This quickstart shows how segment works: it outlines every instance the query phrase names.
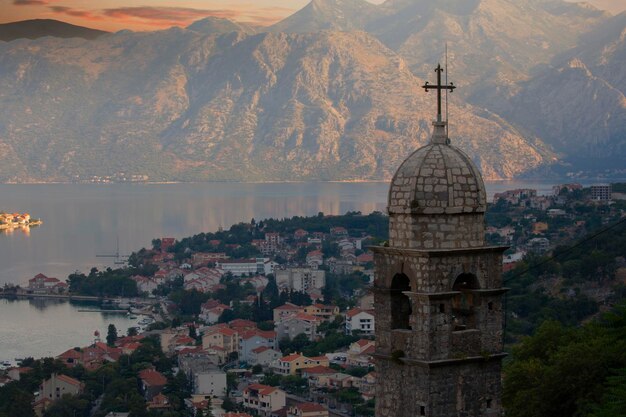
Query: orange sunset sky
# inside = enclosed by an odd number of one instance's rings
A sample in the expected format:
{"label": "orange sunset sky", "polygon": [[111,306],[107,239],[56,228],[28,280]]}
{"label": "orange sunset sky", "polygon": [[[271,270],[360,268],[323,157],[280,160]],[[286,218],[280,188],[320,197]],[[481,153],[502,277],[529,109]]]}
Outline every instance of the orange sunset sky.
{"label": "orange sunset sky", "polygon": [[[187,26],[192,22],[208,16],[215,16],[258,25],[269,25],[291,14],[307,4],[309,0],[130,0],[0,0],[0,23],[38,18],[55,19],[79,25],[110,31],[128,29],[140,31],[161,29],[173,26]],[[626,10],[626,0],[587,0],[591,4],[615,14]],[[385,0],[368,0],[374,3],[381,3]]]}

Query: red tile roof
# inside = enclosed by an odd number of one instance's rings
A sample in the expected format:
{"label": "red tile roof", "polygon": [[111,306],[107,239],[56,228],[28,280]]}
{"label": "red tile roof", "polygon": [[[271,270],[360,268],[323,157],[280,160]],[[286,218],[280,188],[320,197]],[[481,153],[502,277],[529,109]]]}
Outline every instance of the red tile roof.
{"label": "red tile roof", "polygon": [[312,315],[311,315],[304,313],[299,313],[294,316],[294,317],[300,320],[302,320],[312,322],[316,322],[321,321],[321,319]]}
{"label": "red tile roof", "polygon": [[280,359],[280,361],[287,362],[291,362],[297,359],[302,358],[303,358],[303,356],[297,353],[295,353],[293,354],[287,355]]}
{"label": "red tile roof", "polygon": [[268,395],[272,393],[277,390],[277,388],[261,384],[250,384],[245,390],[245,391],[254,390],[258,391],[260,395]]}
{"label": "red tile roof", "polygon": [[261,346],[259,347],[254,349],[251,351],[257,354],[261,353],[272,348],[265,346]]}
{"label": "red tile roof", "polygon": [[228,323],[231,328],[250,328],[254,329],[257,327],[256,323],[249,320],[240,319],[237,319],[233,320]]}
{"label": "red tile roof", "polygon": [[303,373],[312,374],[332,374],[337,372],[337,371],[331,368],[319,365],[320,366],[317,366],[305,369],[302,370]]}
{"label": "red tile roof", "polygon": [[72,385],[80,387],[81,386],[81,382],[73,378],[63,374],[58,374],[57,376],[56,374],[56,379]]}
{"label": "red tile roof", "polygon": [[149,369],[145,369],[139,372],[139,377],[146,385],[151,386],[163,386],[167,384],[167,378],[159,372],[155,370]]}
{"label": "red tile roof", "polygon": [[294,406],[294,407],[299,409],[304,413],[313,412],[326,411],[326,408],[319,404],[308,402],[303,402],[305,403],[300,403]]}
{"label": "red tile roof", "polygon": [[273,310],[300,310],[302,307],[289,303],[287,303],[285,304],[277,307]]}
{"label": "red tile roof", "polygon": [[346,313],[347,317],[353,317],[358,314],[362,312],[364,312],[373,315],[373,311],[371,310],[365,310],[358,308],[354,308],[352,309],[347,311]]}
{"label": "red tile roof", "polygon": [[370,340],[365,339],[361,339],[356,342],[360,347],[363,347],[371,343],[374,343]]}

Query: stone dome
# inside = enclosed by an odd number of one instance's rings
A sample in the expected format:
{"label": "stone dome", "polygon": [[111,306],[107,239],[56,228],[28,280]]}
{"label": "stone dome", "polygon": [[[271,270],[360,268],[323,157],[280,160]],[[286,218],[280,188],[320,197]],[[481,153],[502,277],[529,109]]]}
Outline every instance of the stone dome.
{"label": "stone dome", "polygon": [[432,140],[430,144],[419,149],[408,157],[401,165],[392,180],[388,198],[388,206],[389,214],[440,214],[485,213],[487,205],[485,187],[480,172],[467,155],[457,148],[449,145],[449,141]]}

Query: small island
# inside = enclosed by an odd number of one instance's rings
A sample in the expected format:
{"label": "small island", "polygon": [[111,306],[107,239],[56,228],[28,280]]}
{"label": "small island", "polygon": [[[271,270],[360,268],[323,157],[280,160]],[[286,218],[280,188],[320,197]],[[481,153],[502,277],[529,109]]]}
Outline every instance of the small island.
{"label": "small island", "polygon": [[26,213],[12,213],[0,212],[0,230],[6,229],[10,229],[20,227],[31,226],[35,226],[39,225],[43,223],[41,219],[31,218],[30,214]]}

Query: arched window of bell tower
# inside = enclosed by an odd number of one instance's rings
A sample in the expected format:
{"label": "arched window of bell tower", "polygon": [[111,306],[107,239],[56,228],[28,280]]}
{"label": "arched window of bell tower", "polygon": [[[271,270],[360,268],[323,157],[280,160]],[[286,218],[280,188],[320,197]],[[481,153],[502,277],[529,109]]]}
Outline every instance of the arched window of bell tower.
{"label": "arched window of bell tower", "polygon": [[476,318],[474,306],[474,295],[473,290],[480,289],[479,281],[475,275],[468,273],[464,273],[457,276],[451,290],[461,292],[452,299],[452,306],[454,331],[460,331],[476,328]]}
{"label": "arched window of bell tower", "polygon": [[391,291],[391,329],[411,329],[410,322],[410,317],[412,313],[411,303],[409,297],[402,292],[411,291],[410,282],[409,278],[405,274],[399,273],[393,277],[390,289]]}

